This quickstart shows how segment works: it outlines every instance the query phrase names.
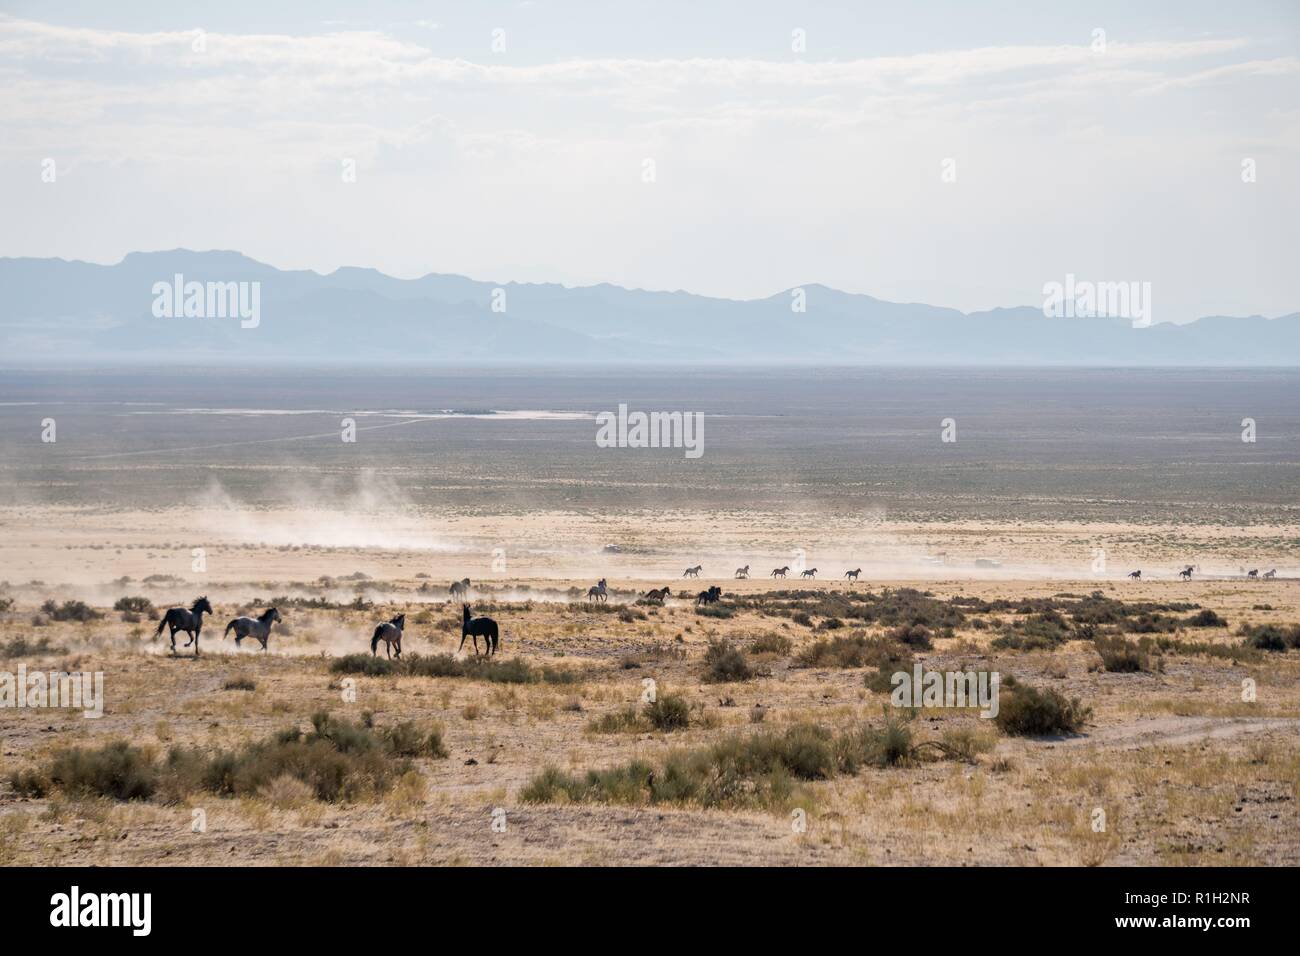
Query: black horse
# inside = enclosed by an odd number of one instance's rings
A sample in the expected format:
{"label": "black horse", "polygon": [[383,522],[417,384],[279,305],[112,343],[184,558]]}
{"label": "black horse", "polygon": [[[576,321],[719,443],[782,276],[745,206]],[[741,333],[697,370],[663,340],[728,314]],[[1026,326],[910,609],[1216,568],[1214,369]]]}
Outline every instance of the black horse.
{"label": "black horse", "polygon": [[184,647],[195,644],[195,656],[199,655],[198,639],[201,631],[203,613],[214,614],[213,609],[205,595],[197,599],[189,609],[177,607],[168,610],[159,623],[155,633],[155,638],[160,636],[165,627],[170,627],[171,652],[176,653],[175,634],[179,631],[184,631],[191,637]]}
{"label": "black horse", "polygon": [[715,585],[704,591],[698,592],[696,605],[718,603],[723,592],[721,587]]}
{"label": "black horse", "polygon": [[472,618],[470,606],[466,603],[463,607],[462,640],[457,653],[463,649],[466,638],[472,637],[474,642],[475,654],[478,655],[478,637],[484,636],[487,656],[492,656],[499,647],[499,631],[496,621],[487,617]]}

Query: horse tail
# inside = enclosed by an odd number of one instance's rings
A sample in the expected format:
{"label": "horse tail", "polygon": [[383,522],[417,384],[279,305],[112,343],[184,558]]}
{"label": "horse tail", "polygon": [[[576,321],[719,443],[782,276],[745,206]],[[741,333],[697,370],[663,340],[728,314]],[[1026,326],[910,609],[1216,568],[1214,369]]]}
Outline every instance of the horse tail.
{"label": "horse tail", "polygon": [[162,633],[167,623],[167,613],[165,613],[159,622],[154,636],[157,637]]}
{"label": "horse tail", "polygon": [[236,626],[236,620],[231,620],[227,625],[223,634],[223,641],[229,634],[230,630]]}
{"label": "horse tail", "polygon": [[383,624],[376,627],[373,636],[371,645],[373,654],[377,650],[377,646],[380,640],[383,629]]}

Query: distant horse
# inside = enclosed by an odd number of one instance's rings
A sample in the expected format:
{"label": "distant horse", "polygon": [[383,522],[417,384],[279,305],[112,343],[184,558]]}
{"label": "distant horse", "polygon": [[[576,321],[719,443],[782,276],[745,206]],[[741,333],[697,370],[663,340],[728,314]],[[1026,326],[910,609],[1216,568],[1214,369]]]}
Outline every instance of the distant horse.
{"label": "distant horse", "polygon": [[749,578],[750,566],[746,565],[736,570],[734,577],[737,579],[745,579]]}
{"label": "distant horse", "polygon": [[785,578],[787,573],[789,570],[789,566],[785,566],[773,570],[770,576],[774,578],[780,577],[781,578]]}
{"label": "distant horse", "polygon": [[473,618],[471,614],[470,605],[464,604],[463,608],[462,639],[457,654],[461,651],[467,637],[472,637],[476,656],[478,655],[478,637],[484,637],[488,657],[492,656],[498,648],[499,642],[499,631],[497,623],[493,619],[486,617]]}
{"label": "distant horse", "polygon": [[698,565],[686,569],[683,573],[683,577],[689,577],[698,578],[699,575],[702,569],[702,565]]}
{"label": "distant horse", "polygon": [[467,593],[470,588],[471,583],[469,578],[465,578],[459,581],[453,581],[449,586],[449,600],[460,597]]}
{"label": "distant horse", "polygon": [[1131,579],[1136,580],[1141,580],[1141,569],[1129,573],[1127,576]]}
{"label": "distant horse", "polygon": [[801,572],[800,577],[803,578],[815,578],[818,571],[817,567],[811,569],[807,569]]}
{"label": "distant horse", "polygon": [[377,645],[382,639],[386,644],[386,653],[389,658],[393,657],[392,649],[396,646],[396,655],[400,660],[402,635],[404,627],[405,614],[403,613],[386,622],[379,624],[374,631],[372,638],[372,656],[377,656]]}
{"label": "distant horse", "polygon": [[662,604],[666,598],[671,593],[669,587],[665,587],[658,589],[652,589],[646,592],[643,596],[644,600],[656,603]]}
{"label": "distant horse", "polygon": [[699,592],[696,603],[697,605],[706,604],[717,603],[722,595],[722,589],[718,586],[712,586],[705,591]]}
{"label": "distant horse", "polygon": [[1178,573],[1182,579],[1190,581],[1194,569],[1193,566],[1187,566]]}
{"label": "distant horse", "polygon": [[1258,569],[1253,569],[1247,573],[1246,577],[1253,579],[1257,579],[1259,575]]}
{"label": "distant horse", "polygon": [[178,607],[169,609],[160,621],[155,634],[155,638],[161,635],[164,627],[170,627],[171,651],[175,653],[175,635],[177,631],[185,631],[191,638],[184,646],[195,645],[195,656],[199,655],[198,639],[201,630],[203,613],[214,614],[213,609],[205,595],[197,599],[188,610]]}
{"label": "distant horse", "polygon": [[281,616],[276,608],[270,608],[257,618],[241,617],[232,620],[227,624],[223,637],[227,636],[233,628],[235,632],[235,642],[238,649],[243,638],[252,637],[259,640],[263,651],[267,651],[267,645],[273,623],[281,621]]}
{"label": "distant horse", "polygon": [[1264,573],[1263,577],[1266,579],[1274,579],[1276,576],[1276,571],[1277,570],[1273,569]]}
{"label": "distant horse", "polygon": [[588,589],[586,597],[587,601],[598,601],[603,602],[607,600],[607,588],[606,581],[603,577],[596,585]]}
{"label": "distant horse", "polygon": [[847,580],[857,581],[862,569],[860,568],[844,572]]}

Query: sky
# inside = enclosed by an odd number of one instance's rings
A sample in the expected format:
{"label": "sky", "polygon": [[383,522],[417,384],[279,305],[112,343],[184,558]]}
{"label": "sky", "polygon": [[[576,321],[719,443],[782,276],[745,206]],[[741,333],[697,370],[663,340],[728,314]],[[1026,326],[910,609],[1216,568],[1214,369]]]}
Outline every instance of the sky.
{"label": "sky", "polygon": [[0,256],[52,256],[110,263],[137,249],[233,249],[281,268],[373,267],[398,277],[451,272],[491,281],[602,283],[751,299],[816,282],[859,293],[970,310],[1042,303],[1047,282],[1150,282],[1153,321],[1188,321],[1204,314],[1279,315],[1300,310],[1300,2],[995,3],[527,2],[0,3]]}

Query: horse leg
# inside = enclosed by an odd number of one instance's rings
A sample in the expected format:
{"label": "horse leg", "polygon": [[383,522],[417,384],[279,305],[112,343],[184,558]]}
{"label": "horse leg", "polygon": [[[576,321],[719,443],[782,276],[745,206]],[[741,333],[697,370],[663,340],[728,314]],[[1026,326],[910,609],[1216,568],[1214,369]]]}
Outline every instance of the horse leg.
{"label": "horse leg", "polygon": [[195,653],[196,659],[200,654],[200,649],[198,641],[200,632],[196,631],[194,635]]}
{"label": "horse leg", "polygon": [[176,652],[175,635],[178,628],[174,627],[170,627],[170,637],[171,651],[174,656]]}
{"label": "horse leg", "polygon": [[463,633],[461,642],[458,648],[457,655],[463,651],[463,646],[468,635]]}

